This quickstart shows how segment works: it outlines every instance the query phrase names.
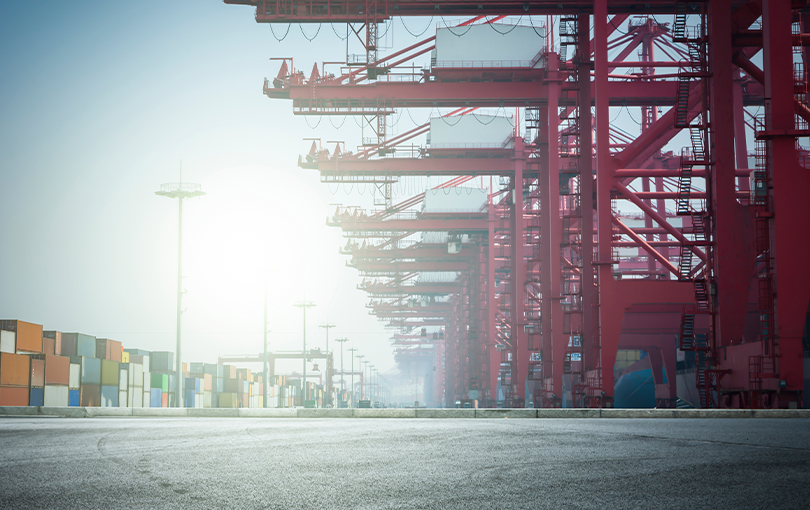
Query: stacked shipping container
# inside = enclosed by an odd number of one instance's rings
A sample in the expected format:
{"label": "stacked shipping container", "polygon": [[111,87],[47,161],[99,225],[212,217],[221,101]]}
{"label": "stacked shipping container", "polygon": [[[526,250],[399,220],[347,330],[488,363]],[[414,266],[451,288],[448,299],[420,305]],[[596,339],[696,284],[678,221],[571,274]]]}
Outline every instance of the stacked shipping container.
{"label": "stacked shipping container", "polygon": [[[151,352],[138,349],[123,349],[121,342],[79,333],[64,333],[57,331],[43,331],[42,326],[18,320],[0,320],[0,406],[51,406],[170,407],[174,405],[174,354],[170,352]],[[183,363],[183,407],[264,407],[266,399],[268,407],[290,407],[301,404],[303,400],[319,403],[324,399],[323,388],[312,383],[307,383],[307,398],[302,400],[298,380],[287,380],[286,376],[274,376],[269,382],[267,395],[263,395],[264,387],[261,375],[253,374],[250,369],[218,364],[192,363],[187,367]]]}

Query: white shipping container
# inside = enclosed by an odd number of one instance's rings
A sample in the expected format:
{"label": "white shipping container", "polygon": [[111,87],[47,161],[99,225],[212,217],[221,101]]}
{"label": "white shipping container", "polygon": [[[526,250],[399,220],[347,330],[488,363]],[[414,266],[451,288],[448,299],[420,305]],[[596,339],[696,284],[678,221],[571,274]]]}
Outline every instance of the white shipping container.
{"label": "white shipping container", "polygon": [[143,403],[142,407],[146,407],[146,408],[150,407],[151,401],[151,396],[150,391],[145,390],[143,396]]}
{"label": "white shipping container", "polygon": [[7,353],[16,354],[16,333],[10,331],[0,330],[0,352]]}
{"label": "white shipping container", "polygon": [[133,374],[131,386],[143,387],[144,383],[143,365],[139,364],[130,364],[130,373]]}
{"label": "white shipping container", "polygon": [[203,394],[201,393],[196,393],[194,396],[194,407],[197,408],[203,408],[204,398]]}
{"label": "white shipping container", "polygon": [[68,396],[69,388],[65,386],[46,385],[44,389],[44,406],[51,407],[64,407],[68,406]]}
{"label": "white shipping container", "polygon": [[205,408],[211,408],[212,406],[212,392],[206,390],[203,394],[203,398],[202,400],[204,409]]}
{"label": "white shipping container", "polygon": [[474,25],[462,28],[438,28],[436,32],[435,48],[436,54],[436,67],[530,67],[534,58],[545,48],[545,32],[540,27],[504,25],[497,23]]}
{"label": "white shipping container", "polygon": [[69,367],[69,389],[77,390],[80,389],[80,385],[81,365],[72,363]]}
{"label": "white shipping container", "polygon": [[119,390],[119,407],[127,407],[128,394],[127,390]]}
{"label": "white shipping container", "polygon": [[128,373],[129,371],[125,369],[121,369],[119,373],[119,390],[121,390],[125,392],[128,386],[128,380],[129,378]]}
{"label": "white shipping container", "polygon": [[138,408],[143,407],[143,397],[142,399],[143,391],[143,387],[131,387],[130,390],[130,394],[132,398],[132,402],[129,407],[136,407]]}

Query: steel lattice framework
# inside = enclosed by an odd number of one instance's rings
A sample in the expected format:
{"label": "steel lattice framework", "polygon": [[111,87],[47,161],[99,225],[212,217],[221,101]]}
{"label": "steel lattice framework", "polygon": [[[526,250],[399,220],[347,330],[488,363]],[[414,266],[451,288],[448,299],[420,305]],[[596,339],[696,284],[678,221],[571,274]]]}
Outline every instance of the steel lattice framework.
{"label": "steel lattice framework", "polygon": [[[804,383],[802,351],[810,299],[810,218],[804,201],[810,185],[810,159],[798,141],[810,135],[807,68],[810,34],[806,0],[594,1],[386,1],[224,0],[230,4],[255,5],[257,23],[353,23],[356,35],[364,31],[365,60],[347,63],[337,76],[315,65],[308,77],[285,58],[277,77],[264,83],[268,98],[289,100],[298,115],[356,115],[376,119],[376,137],[354,153],[316,143],[298,165],[320,173],[323,183],[374,183],[385,197],[385,209],[373,212],[340,205],[326,222],[343,230],[348,244],[341,250],[364,278],[359,287],[370,294],[369,312],[401,331],[392,338],[399,363],[425,362],[434,366],[434,401],[446,403],[475,396],[486,407],[503,397],[507,406],[560,406],[566,377],[570,377],[569,397],[577,407],[613,406],[615,353],[622,348],[649,352],[659,408],[675,406],[676,351],[693,355],[701,407],[800,407]],[[418,70],[408,62],[435,49],[436,36],[385,56],[377,54],[377,24],[399,16],[466,16],[470,25],[538,15],[553,17],[559,42],[549,37],[532,61],[440,63]],[[428,123],[389,139],[384,118],[402,108],[454,108],[443,117],[462,117],[482,108],[522,108],[525,125],[497,146],[412,146],[413,139],[430,131]],[[396,204],[391,200],[390,185],[412,176],[446,176],[439,188],[452,188],[485,176],[501,182],[480,211],[464,212],[419,212],[425,193]],[[640,135],[630,135],[611,123],[611,107],[640,109]],[[662,150],[680,133],[686,133],[689,145],[678,153]],[[641,212],[632,222],[618,213],[617,201],[625,201]],[[414,233],[443,233],[442,244],[411,241]],[[632,260],[617,255],[624,248],[638,248],[644,255]],[[454,272],[451,282],[428,275]],[[755,147],[747,147],[746,131],[754,133]],[[763,115],[752,116],[749,106],[762,107]],[[526,380],[534,381],[532,395],[526,395]],[[761,51],[762,68],[754,62]]]}

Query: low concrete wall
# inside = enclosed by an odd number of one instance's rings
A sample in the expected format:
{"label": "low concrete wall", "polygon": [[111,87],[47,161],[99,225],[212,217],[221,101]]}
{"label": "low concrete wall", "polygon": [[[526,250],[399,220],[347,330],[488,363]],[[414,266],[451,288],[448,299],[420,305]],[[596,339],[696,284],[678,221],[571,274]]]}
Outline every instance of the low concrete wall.
{"label": "low concrete wall", "polygon": [[799,418],[810,419],[810,410],[774,410],[678,409],[409,409],[313,409],[293,408],[243,409],[223,408],[142,408],[61,407],[20,407],[0,406],[0,417],[7,416],[29,417],[42,416],[79,418],[114,417],[137,417],[252,418],[370,418],[469,419],[473,418],[486,419],[524,419],[537,418],[552,419],[607,418],[710,419],[733,418]]}

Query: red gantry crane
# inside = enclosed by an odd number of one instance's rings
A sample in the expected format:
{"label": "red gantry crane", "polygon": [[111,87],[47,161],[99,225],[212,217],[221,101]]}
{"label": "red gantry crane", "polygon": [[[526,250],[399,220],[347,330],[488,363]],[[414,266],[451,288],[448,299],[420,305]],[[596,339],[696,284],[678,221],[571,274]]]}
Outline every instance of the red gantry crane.
{"label": "red gantry crane", "polygon": [[[810,134],[807,98],[808,22],[803,13],[808,1],[739,0],[659,1],[602,0],[546,2],[307,1],[225,0],[255,6],[258,23],[348,23],[367,51],[336,72],[314,65],[308,78],[284,58],[277,78],[265,82],[264,92],[269,98],[291,100],[294,113],[302,115],[356,115],[374,118],[375,136],[354,153],[314,146],[299,165],[320,172],[322,181],[374,183],[385,197],[385,209],[373,213],[340,206],[327,223],[343,229],[352,264],[365,276],[361,287],[371,294],[370,311],[402,332],[394,337],[397,361],[431,359],[434,367],[434,398],[446,404],[475,395],[483,405],[521,406],[531,400],[537,406],[607,407],[614,405],[614,365],[619,349],[639,349],[649,353],[658,407],[674,407],[679,356],[691,361],[698,407],[797,407],[802,405],[810,283],[807,259],[810,219],[801,198],[810,185],[806,141]],[[378,25],[395,16],[469,17],[453,35],[497,22],[529,26],[540,36],[532,56],[523,60],[441,59],[441,33],[383,57],[378,54]],[[386,137],[385,118],[400,109],[455,109],[437,118],[446,122],[477,114],[480,108],[518,109],[524,120],[498,145],[413,143],[431,131],[431,122],[394,137]],[[446,177],[445,190],[488,177],[498,182],[478,211],[436,211],[422,206],[430,192],[394,205],[390,187],[404,178]],[[641,120],[634,135],[612,120],[632,109]],[[414,235],[446,235],[434,244],[414,240]],[[669,149],[678,134],[688,145],[678,152]],[[414,59],[431,54],[430,66],[419,67]],[[426,275],[455,274],[446,282]],[[436,326],[436,337],[423,333]]]}

